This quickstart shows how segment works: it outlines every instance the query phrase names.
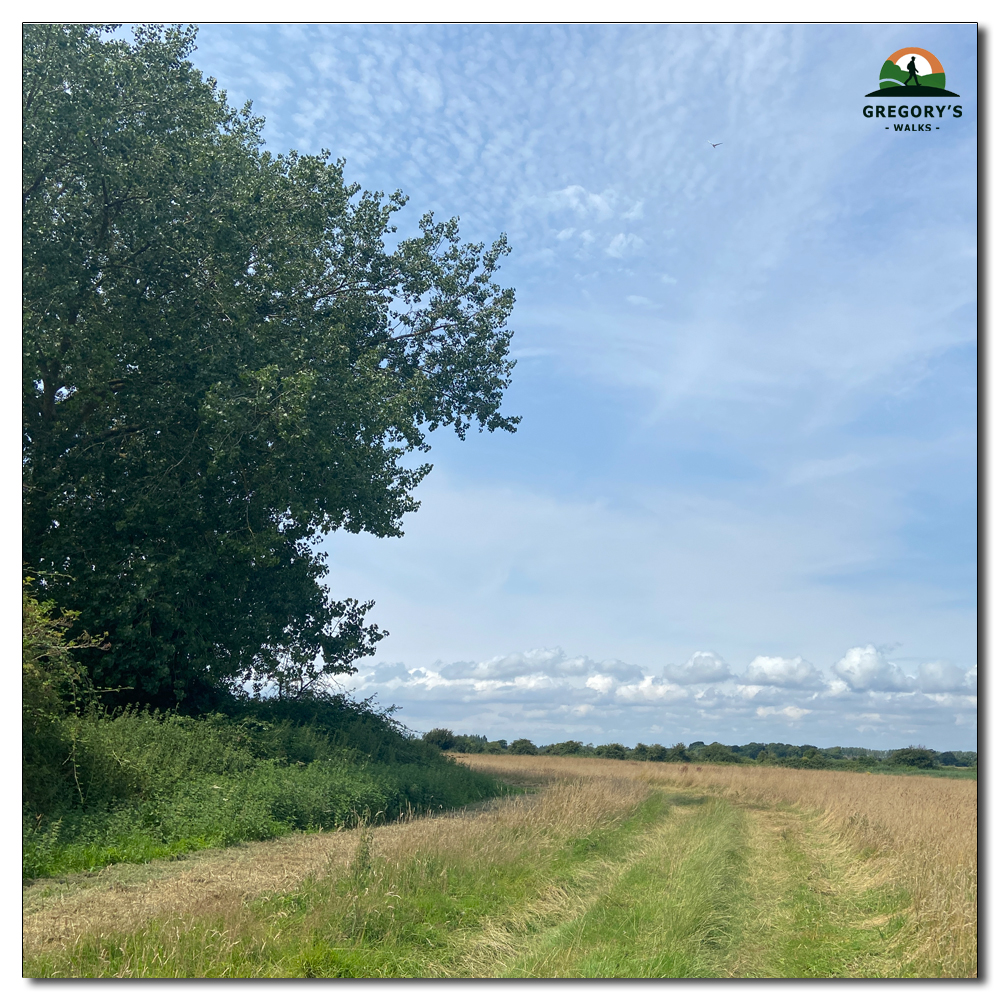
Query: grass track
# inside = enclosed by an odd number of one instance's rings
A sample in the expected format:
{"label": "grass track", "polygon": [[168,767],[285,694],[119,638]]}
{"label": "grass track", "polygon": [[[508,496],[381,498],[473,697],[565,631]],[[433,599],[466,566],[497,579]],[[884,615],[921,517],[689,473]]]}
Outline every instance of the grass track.
{"label": "grass track", "polygon": [[647,836],[613,885],[592,902],[583,914],[566,921],[528,945],[526,956],[506,973],[518,977],[655,978],[698,978],[715,975],[719,958],[730,950],[734,932],[731,902],[741,893],[745,860],[744,821],[739,812],[727,803],[677,794],[672,796],[671,809]]}
{"label": "grass track", "polygon": [[854,857],[812,819],[795,810],[744,809],[706,797],[693,806],[689,796],[676,796],[675,806],[647,836],[612,885],[591,902],[585,911],[521,941],[521,956],[508,966],[493,970],[493,975],[554,978],[873,978],[902,973],[893,935],[906,925],[908,897],[881,886],[878,870],[859,871]]}
{"label": "grass track", "polygon": [[927,959],[911,897],[890,859],[859,848],[816,809],[730,799],[712,789],[655,787],[644,780],[593,778],[550,782],[540,792],[483,810],[341,836],[325,872],[316,869],[290,891],[229,897],[217,905],[194,904],[125,926],[106,916],[73,940],[36,933],[25,955],[26,976],[714,978],[864,978],[975,975],[974,952],[943,966]]}

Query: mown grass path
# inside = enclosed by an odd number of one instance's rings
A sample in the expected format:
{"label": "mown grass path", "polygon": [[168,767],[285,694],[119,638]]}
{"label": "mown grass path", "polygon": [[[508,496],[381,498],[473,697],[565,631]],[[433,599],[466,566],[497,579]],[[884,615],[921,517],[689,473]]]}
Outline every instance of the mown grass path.
{"label": "mown grass path", "polygon": [[903,974],[893,936],[906,922],[907,897],[880,884],[878,866],[859,866],[855,855],[821,827],[818,820],[791,809],[747,809],[708,797],[668,796],[672,809],[639,841],[610,884],[584,900],[573,900],[562,919],[552,913],[550,924],[507,943],[505,959],[499,959],[492,970],[473,964],[468,971],[509,977],[658,978],[811,978],[878,977]]}
{"label": "mown grass path", "polygon": [[[172,894],[169,865],[162,865],[149,895],[160,903],[116,918],[114,904],[124,891],[113,887],[47,904],[42,886],[32,888],[24,972],[30,976],[100,976],[584,978],[875,978],[936,974],[912,960],[921,949],[911,903],[887,858],[860,850],[816,811],[736,800],[701,789],[657,788],[640,781],[589,779],[549,783],[538,792],[483,809],[371,830],[322,835],[311,854],[309,837],[298,838],[293,852],[276,841],[269,849],[283,852],[281,889],[241,887],[226,852],[219,852],[218,869],[230,872],[228,891],[218,893],[211,863],[199,866],[202,894]],[[190,888],[191,872],[173,880]],[[969,975],[961,969],[936,975]]]}

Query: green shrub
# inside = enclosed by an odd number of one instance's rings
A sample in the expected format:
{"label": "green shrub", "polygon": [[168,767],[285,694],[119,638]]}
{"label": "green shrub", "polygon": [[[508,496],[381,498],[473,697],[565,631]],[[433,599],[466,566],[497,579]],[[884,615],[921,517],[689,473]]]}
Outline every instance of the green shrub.
{"label": "green shrub", "polygon": [[707,745],[703,745],[697,753],[697,760],[715,763],[737,763],[744,759],[733,753],[729,747],[717,742]]}
{"label": "green shrub", "polygon": [[543,753],[551,755],[566,756],[576,756],[585,754],[587,748],[579,741],[570,740],[549,745],[545,747],[541,748]]}
{"label": "green shrub", "polygon": [[451,730],[443,728],[435,728],[424,734],[423,739],[425,742],[443,751],[451,750],[456,745],[456,739],[455,735]]}
{"label": "green shrub", "polygon": [[931,769],[938,766],[937,755],[934,751],[923,747],[910,746],[910,747],[894,750],[886,762],[891,766],[907,766],[925,769]]}

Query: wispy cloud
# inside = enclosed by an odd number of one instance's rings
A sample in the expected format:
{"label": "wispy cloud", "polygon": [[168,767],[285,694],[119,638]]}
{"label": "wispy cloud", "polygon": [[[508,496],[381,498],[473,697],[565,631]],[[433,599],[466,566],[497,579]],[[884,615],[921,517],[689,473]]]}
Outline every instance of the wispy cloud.
{"label": "wispy cloud", "polygon": [[551,213],[568,212],[572,213],[582,220],[592,220],[600,222],[610,219],[615,213],[613,206],[618,199],[615,191],[611,188],[600,194],[587,191],[582,185],[570,185],[560,190],[553,192],[540,201],[541,207]]}
{"label": "wispy cloud", "polygon": [[796,706],[789,705],[779,709],[772,706],[762,706],[757,708],[756,713],[758,717],[763,718],[775,715],[782,715],[786,716],[794,721],[798,721],[804,716],[810,713],[811,710]]}
{"label": "wispy cloud", "polygon": [[619,259],[636,255],[641,252],[645,244],[642,238],[632,233],[619,232],[613,237],[605,248],[605,252],[607,256]]}

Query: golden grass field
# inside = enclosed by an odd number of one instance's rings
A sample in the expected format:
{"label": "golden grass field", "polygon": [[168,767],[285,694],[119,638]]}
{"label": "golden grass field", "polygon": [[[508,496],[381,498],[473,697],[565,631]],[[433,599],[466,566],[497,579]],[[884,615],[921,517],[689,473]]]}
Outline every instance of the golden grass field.
{"label": "golden grass field", "polygon": [[506,775],[519,774],[526,778],[599,778],[683,788],[701,788],[739,803],[769,805],[787,804],[816,812],[823,824],[868,859],[872,877],[905,885],[912,897],[912,919],[918,944],[912,958],[948,966],[976,952],[978,899],[978,782],[948,781],[929,777],[880,775],[852,772],[634,762],[537,756],[504,757],[481,755],[462,755],[457,757],[471,767]]}
{"label": "golden grass field", "polygon": [[26,890],[24,930],[26,976],[413,977],[894,977],[967,977],[976,975],[976,782],[752,767],[642,763],[579,758],[481,755],[458,759],[533,791],[450,813],[382,826],[301,836],[146,866],[116,865],[91,878],[40,881]]}

